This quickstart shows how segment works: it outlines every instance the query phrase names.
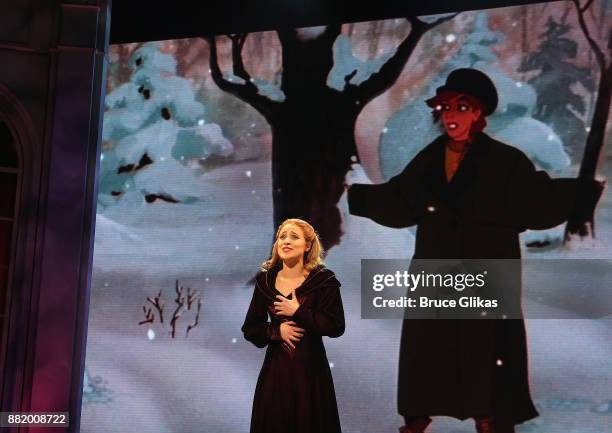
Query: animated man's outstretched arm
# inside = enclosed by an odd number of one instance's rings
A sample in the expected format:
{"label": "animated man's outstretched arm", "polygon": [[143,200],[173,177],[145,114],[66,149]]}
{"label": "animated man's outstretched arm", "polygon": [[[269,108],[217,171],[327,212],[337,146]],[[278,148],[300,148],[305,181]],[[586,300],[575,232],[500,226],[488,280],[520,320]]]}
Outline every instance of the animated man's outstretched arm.
{"label": "animated man's outstretched arm", "polygon": [[369,184],[352,184],[348,190],[348,197],[349,212],[354,215],[368,218],[382,225],[394,228],[400,228],[409,227],[417,223],[425,209],[424,200],[424,192],[420,183],[420,176],[426,157],[421,150],[404,169],[401,173],[395,176],[385,183],[373,185]]}
{"label": "animated man's outstretched arm", "polygon": [[550,178],[546,172],[537,170],[534,165],[522,152],[518,158],[509,187],[510,206],[515,222],[521,229],[541,230],[554,227],[566,221],[572,213],[594,208],[600,197],[603,189],[603,184],[593,180],[585,180],[570,178]]}

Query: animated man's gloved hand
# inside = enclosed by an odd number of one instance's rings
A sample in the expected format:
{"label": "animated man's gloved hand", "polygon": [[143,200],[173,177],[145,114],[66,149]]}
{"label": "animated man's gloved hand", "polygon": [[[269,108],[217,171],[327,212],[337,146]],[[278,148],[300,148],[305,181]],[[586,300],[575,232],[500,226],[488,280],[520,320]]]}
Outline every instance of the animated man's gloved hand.
{"label": "animated man's gloved hand", "polygon": [[606,182],[592,179],[579,179],[579,180],[574,207],[572,213],[571,219],[578,221],[588,221],[591,217],[595,208],[601,197],[603,191],[606,185]]}

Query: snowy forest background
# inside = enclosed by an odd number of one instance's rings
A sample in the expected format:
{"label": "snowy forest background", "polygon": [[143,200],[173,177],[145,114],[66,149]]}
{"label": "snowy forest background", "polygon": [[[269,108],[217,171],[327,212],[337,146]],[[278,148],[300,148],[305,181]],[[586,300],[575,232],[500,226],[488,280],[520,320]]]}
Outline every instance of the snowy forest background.
{"label": "snowy forest background", "polygon": [[[265,353],[243,340],[240,329],[252,292],[251,278],[268,254],[274,229],[272,162],[274,136],[267,118],[245,100],[283,104],[287,98],[282,88],[282,48],[276,31],[216,38],[217,57],[225,84],[250,87],[255,91],[242,101],[215,81],[210,40],[190,39],[111,46],[104,124],[81,431],[86,432],[248,432],[254,386]],[[353,132],[355,150],[348,161],[347,182],[380,183],[400,171],[413,156],[439,133],[424,102],[456,67],[475,67],[492,77],[500,93],[500,106],[488,122],[487,133],[525,151],[539,167],[555,177],[577,175],[596,105],[600,75],[597,58],[581,30],[574,3],[567,1],[457,14],[425,31],[392,85],[359,109]],[[339,340],[326,340],[344,432],[396,431],[402,419],[394,412],[400,320],[360,320],[360,258],[411,258],[414,244],[413,229],[390,229],[347,213],[346,197],[342,194],[336,203],[340,213],[339,242],[331,242],[326,264],[339,275],[347,319],[347,331]],[[558,301],[571,295],[570,280],[561,274],[552,277],[555,285],[537,293],[526,274],[525,306],[560,311],[572,320],[528,320],[532,392],[542,417],[518,427],[520,432],[612,433],[612,316],[585,320],[583,312],[601,301],[603,288],[594,288],[581,312]],[[344,25],[333,41],[333,65],[323,85],[340,93],[368,82],[394,55],[415,24],[405,18]],[[607,189],[595,213],[596,238],[562,244],[564,226],[541,232],[524,232],[521,241],[525,258],[599,258],[612,265],[612,203]],[[595,0],[584,14],[592,38],[605,52],[612,25],[612,1]],[[437,417],[430,431],[457,433],[473,432],[473,423]],[[597,175],[602,180],[610,178],[612,152],[609,128]],[[299,135],[311,136],[318,110],[304,111]],[[299,40],[315,42],[326,36],[324,27],[298,30]],[[232,45],[241,47],[246,74],[232,66]],[[177,299],[185,305],[172,321]],[[163,324],[156,305],[165,302]],[[423,17],[428,24],[442,17]]]}

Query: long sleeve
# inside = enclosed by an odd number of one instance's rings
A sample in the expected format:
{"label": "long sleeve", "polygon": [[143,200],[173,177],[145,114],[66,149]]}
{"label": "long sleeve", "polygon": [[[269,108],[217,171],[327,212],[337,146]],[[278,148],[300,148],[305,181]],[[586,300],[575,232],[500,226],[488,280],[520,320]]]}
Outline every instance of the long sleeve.
{"label": "long sleeve", "polygon": [[591,190],[595,190],[595,181],[582,182],[577,179],[565,178],[551,179],[547,173],[535,169],[534,164],[521,152],[509,184],[509,201],[510,211],[517,226],[521,229],[545,229],[554,227],[566,221],[572,212],[588,204],[581,201],[590,200]]}
{"label": "long sleeve", "polygon": [[272,340],[281,340],[280,334],[279,323],[271,323],[268,319],[267,303],[264,297],[256,287],[243,325],[241,329],[244,335],[244,338],[260,348],[264,347]]}
{"label": "long sleeve", "polygon": [[423,193],[420,181],[421,162],[423,157],[421,152],[414,157],[401,173],[395,176],[385,183],[375,185],[363,184],[354,184],[349,188],[347,197],[350,213],[354,215],[368,218],[382,225],[394,228],[410,227],[418,222],[423,206],[419,206]]}
{"label": "long sleeve", "polygon": [[334,338],[343,335],[345,328],[345,321],[342,301],[339,288],[341,283],[334,277],[318,288],[318,301],[315,307],[307,307],[304,303],[295,311],[293,318],[309,332]]}

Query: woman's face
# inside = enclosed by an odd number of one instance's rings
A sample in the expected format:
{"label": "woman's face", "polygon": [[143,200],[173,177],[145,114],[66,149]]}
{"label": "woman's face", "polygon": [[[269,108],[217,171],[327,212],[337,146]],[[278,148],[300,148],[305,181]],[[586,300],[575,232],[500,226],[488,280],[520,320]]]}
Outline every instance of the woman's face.
{"label": "woman's face", "polygon": [[277,241],[277,250],[280,257],[284,262],[303,259],[304,255],[309,249],[308,245],[303,232],[299,226],[292,224],[287,224],[281,228]]}
{"label": "woman's face", "polygon": [[477,121],[481,114],[481,110],[473,107],[467,100],[464,95],[460,94],[443,101],[436,109],[442,110],[442,121],[446,132],[449,137],[457,141],[466,140],[470,138],[470,133],[473,123]]}

